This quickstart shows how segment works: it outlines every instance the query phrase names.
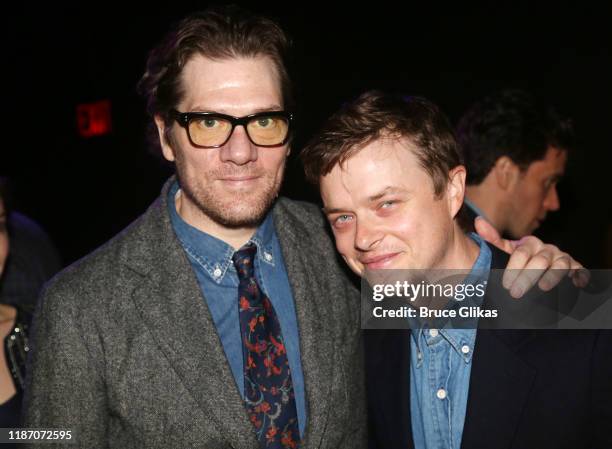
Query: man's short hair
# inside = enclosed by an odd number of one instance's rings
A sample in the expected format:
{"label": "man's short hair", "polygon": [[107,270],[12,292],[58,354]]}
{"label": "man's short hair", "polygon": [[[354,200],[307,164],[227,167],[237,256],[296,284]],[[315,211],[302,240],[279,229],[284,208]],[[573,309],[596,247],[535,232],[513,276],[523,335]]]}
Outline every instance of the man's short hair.
{"label": "man's short hair", "polygon": [[[290,110],[293,106],[292,86],[286,66],[286,56],[290,43],[288,38],[279,25],[270,19],[252,13],[239,7],[233,6],[210,8],[204,11],[191,14],[180,21],[173,28],[149,54],[145,72],[138,85],[138,90],[145,99],[147,111],[151,117],[159,115],[167,125],[171,122],[170,111],[177,106],[184,94],[180,79],[184,66],[195,55],[201,55],[216,60],[244,57],[266,56],[270,58],[277,70],[281,84],[281,91],[285,108]],[[158,145],[156,128],[152,126],[150,139]]]}
{"label": "man's short hair", "polygon": [[457,128],[457,135],[467,168],[467,184],[473,185],[480,184],[491,170],[500,157],[507,156],[524,171],[531,163],[544,158],[549,146],[568,151],[576,145],[572,121],[562,117],[552,108],[546,108],[540,105],[526,92],[515,89],[508,89],[487,97],[471,106],[460,119]]}
{"label": "man's short hair", "polygon": [[463,163],[451,123],[435,104],[421,97],[409,97],[384,93],[377,91],[371,91],[363,94],[355,100],[346,104],[328,120],[321,131],[313,137],[301,154],[307,180],[317,186],[321,177],[327,175],[337,164],[341,164],[369,144],[380,138],[406,138],[413,146],[414,153],[421,166],[432,178],[435,196],[440,196],[447,184],[449,170]]}

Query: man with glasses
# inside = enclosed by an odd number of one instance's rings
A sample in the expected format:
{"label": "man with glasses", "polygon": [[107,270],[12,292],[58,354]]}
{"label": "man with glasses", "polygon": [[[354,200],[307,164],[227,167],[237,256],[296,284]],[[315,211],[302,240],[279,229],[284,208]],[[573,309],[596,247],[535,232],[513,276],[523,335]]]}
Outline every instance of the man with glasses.
{"label": "man with glasses", "polygon": [[[325,222],[316,206],[278,198],[289,148],[292,104],[289,79],[282,59],[287,39],[275,23],[233,8],[188,16],[151,52],[141,84],[164,157],[176,164],[176,175],[165,184],[160,197],[142,217],[97,252],[68,269],[47,288],[38,311],[25,418],[28,427],[73,429],[79,448],[124,447],[345,448],[365,448],[365,406],[358,292],[344,275],[325,230]],[[532,255],[541,245],[531,240],[524,251]]]}
{"label": "man with glasses", "polygon": [[165,184],[161,196],[140,219],[95,254],[76,264],[49,286],[41,301],[25,422],[30,427],[73,429],[78,447],[157,448],[199,447],[270,448],[365,448],[365,406],[357,291],[342,272],[316,206],[277,198],[290,148],[291,100],[289,79],[282,59],[288,39],[273,21],[233,9],[209,11],[187,17],[151,52],[140,87],[156,126],[163,156],[176,164],[176,175]]}
{"label": "man with glasses", "polygon": [[191,112],[181,113],[172,109],[172,114],[178,123],[186,129],[191,144],[196,147],[205,148],[219,148],[226,144],[237,125],[243,126],[247,136],[253,145],[261,147],[275,147],[283,145],[287,142],[289,135],[289,124],[293,115],[285,111],[265,111],[239,118],[211,112]]}

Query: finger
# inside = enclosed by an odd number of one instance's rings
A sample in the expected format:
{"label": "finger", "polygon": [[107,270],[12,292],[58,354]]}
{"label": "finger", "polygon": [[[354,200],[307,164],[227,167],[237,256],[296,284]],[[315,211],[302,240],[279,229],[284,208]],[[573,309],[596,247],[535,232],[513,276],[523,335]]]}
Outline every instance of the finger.
{"label": "finger", "polygon": [[505,252],[509,254],[514,250],[514,246],[507,239],[502,239],[500,234],[493,226],[493,225],[486,220],[481,217],[476,217],[474,224],[475,229],[479,236],[483,238],[486,241],[500,249]]}
{"label": "finger", "polygon": [[[523,269],[527,265],[528,261],[546,246],[541,240],[533,236],[527,236],[517,241],[509,241],[511,245],[515,246],[515,248],[511,255],[507,268],[514,269]],[[518,251],[518,254],[514,254]]]}
{"label": "finger", "polygon": [[522,269],[524,269],[531,258],[544,246],[540,240],[532,236],[530,236],[522,239],[518,242],[519,244],[510,257],[508,264],[502,278],[502,284],[504,288],[509,289],[516,279]]}
{"label": "finger", "polygon": [[539,281],[537,286],[544,291],[548,291],[552,289],[560,283],[566,275],[570,269],[571,257],[567,254],[563,253],[562,255],[553,260],[552,264]]}
{"label": "finger", "polygon": [[574,283],[575,286],[579,288],[585,288],[589,283],[591,279],[591,272],[588,270],[584,268],[577,270],[577,275],[572,279]]}
{"label": "finger", "polygon": [[585,268],[580,263],[571,258],[571,268],[569,276],[570,276],[574,285],[579,288],[583,288],[587,286],[591,279],[591,272]]}
{"label": "finger", "polygon": [[570,269],[568,275],[572,280],[573,284],[578,288],[583,288],[587,286],[590,281],[591,277],[591,272],[585,268],[582,264],[574,259],[570,256]]}
{"label": "finger", "polygon": [[521,297],[534,286],[545,273],[552,264],[553,253],[549,248],[544,248],[532,257],[529,260],[523,269],[518,271],[514,281],[510,287],[510,293],[512,297],[517,298]]}

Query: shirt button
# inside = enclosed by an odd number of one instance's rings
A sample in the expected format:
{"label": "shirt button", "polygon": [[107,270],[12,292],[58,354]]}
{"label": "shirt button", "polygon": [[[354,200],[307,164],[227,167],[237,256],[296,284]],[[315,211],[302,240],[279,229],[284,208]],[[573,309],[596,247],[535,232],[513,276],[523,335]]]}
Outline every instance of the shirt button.
{"label": "shirt button", "polygon": [[442,400],[446,398],[447,394],[447,392],[442,388],[441,388],[437,391],[436,395],[438,399]]}
{"label": "shirt button", "polygon": [[439,333],[440,332],[436,329],[430,329],[429,332],[430,336],[433,338],[437,337]]}
{"label": "shirt button", "polygon": [[269,262],[271,262],[273,258],[271,254],[267,252],[264,252],[264,259]]}
{"label": "shirt button", "polygon": [[218,278],[222,275],[222,271],[221,269],[217,267],[213,272],[213,276],[216,278]]}
{"label": "shirt button", "polygon": [[463,345],[461,348],[461,352],[464,354],[468,354],[470,351],[470,347],[467,345]]}

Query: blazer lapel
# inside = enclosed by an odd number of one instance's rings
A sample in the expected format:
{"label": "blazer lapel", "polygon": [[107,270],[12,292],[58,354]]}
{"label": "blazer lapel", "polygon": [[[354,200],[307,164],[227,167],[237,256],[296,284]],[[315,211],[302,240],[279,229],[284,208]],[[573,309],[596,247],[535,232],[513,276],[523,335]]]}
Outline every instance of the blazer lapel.
{"label": "blazer lapel", "polygon": [[524,407],[536,374],[534,368],[526,364],[517,354],[518,350],[532,338],[532,331],[478,330],[471,374],[465,422],[461,447],[467,449],[510,449]]}
{"label": "blazer lapel", "polygon": [[232,374],[210,313],[190,264],[173,232],[166,208],[166,196],[168,183],[159,199],[143,217],[141,241],[135,241],[130,257],[130,268],[142,276],[142,283],[134,290],[132,298],[155,342],[192,396],[210,420],[215,422],[221,434],[225,436],[232,447],[244,449],[259,447]]}
{"label": "blazer lapel", "polygon": [[390,449],[410,449],[414,447],[411,425],[410,394],[410,346],[411,330],[370,330],[365,332],[366,372],[366,379],[371,413],[377,415],[368,417],[376,425],[376,438],[379,443],[384,441],[384,447]]}
{"label": "blazer lapel", "polygon": [[[467,408],[461,447],[467,449],[506,449],[510,448],[535,376],[535,369],[524,362],[519,355],[519,349],[533,338],[535,332],[526,330],[492,330],[478,329],[470,379]],[[509,256],[489,244],[492,254],[491,269],[503,269],[507,264]],[[490,289],[486,288],[485,307],[492,299],[488,297]]]}
{"label": "blazer lapel", "polygon": [[302,236],[307,234],[304,225],[290,215],[279,200],[274,210],[274,221],[295,303],[299,332],[301,359],[304,378],[308,420],[304,440],[301,447],[319,447],[327,419],[329,391],[334,380],[333,353],[333,331],[334,325],[330,320],[336,319],[329,312],[329,306],[326,302],[326,290],[324,281],[316,270],[318,264],[307,241]]}

